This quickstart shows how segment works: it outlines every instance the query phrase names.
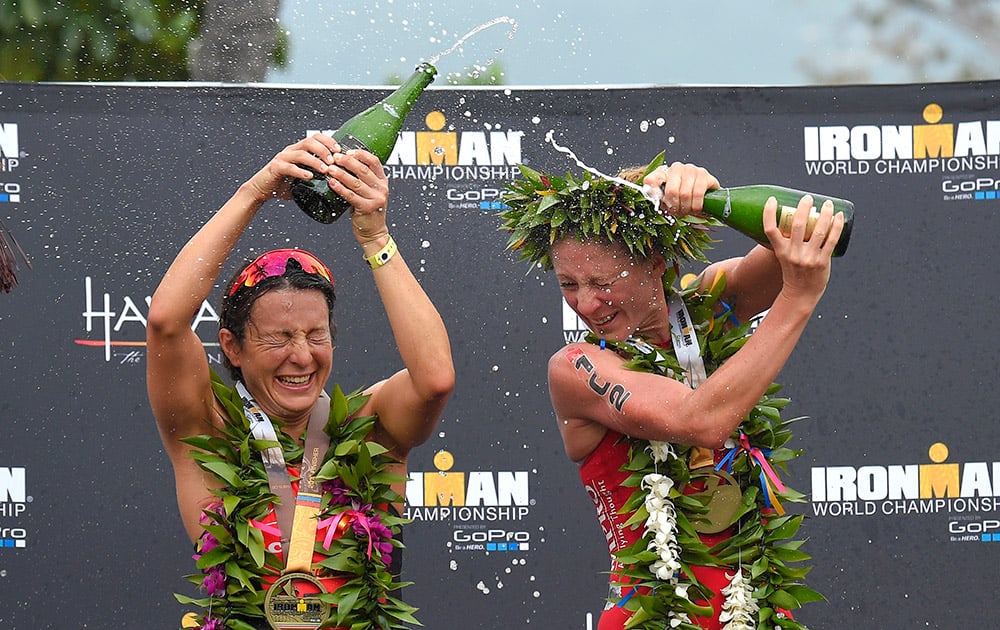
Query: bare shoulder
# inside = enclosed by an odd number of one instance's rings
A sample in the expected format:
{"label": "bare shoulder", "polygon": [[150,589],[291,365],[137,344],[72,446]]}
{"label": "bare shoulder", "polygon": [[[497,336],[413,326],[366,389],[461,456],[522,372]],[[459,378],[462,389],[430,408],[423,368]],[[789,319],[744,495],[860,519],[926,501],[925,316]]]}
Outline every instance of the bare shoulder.
{"label": "bare shoulder", "polygon": [[548,363],[548,374],[550,393],[553,397],[553,403],[557,393],[573,386],[578,381],[571,376],[576,372],[576,363],[585,355],[585,351],[589,344],[573,343],[562,347],[551,356]]}
{"label": "bare shoulder", "polygon": [[550,373],[554,370],[577,370],[579,365],[584,364],[593,363],[597,355],[604,353],[599,347],[592,344],[580,342],[565,345],[557,351],[550,357],[549,364],[549,369]]}
{"label": "bare shoulder", "polygon": [[579,342],[569,344],[561,348],[550,357],[548,367],[550,378],[562,374],[573,374],[581,371],[589,373],[594,370],[597,365],[605,369],[619,367],[625,363],[624,359],[612,350],[608,349],[603,349],[593,344]]}
{"label": "bare shoulder", "polygon": [[361,391],[361,396],[367,396],[367,400],[358,409],[354,416],[377,415],[381,418],[386,413],[383,408],[380,414],[379,404],[380,400],[388,394],[391,395],[391,386],[387,388],[386,386],[390,379],[383,379],[368,386]]}
{"label": "bare shoulder", "polygon": [[625,360],[610,349],[603,349],[590,343],[575,343],[566,345],[551,356],[548,366],[548,373],[550,396],[558,414],[562,409],[577,414],[588,409],[594,401],[590,394],[604,395],[609,378],[616,381],[626,377],[622,373]]}

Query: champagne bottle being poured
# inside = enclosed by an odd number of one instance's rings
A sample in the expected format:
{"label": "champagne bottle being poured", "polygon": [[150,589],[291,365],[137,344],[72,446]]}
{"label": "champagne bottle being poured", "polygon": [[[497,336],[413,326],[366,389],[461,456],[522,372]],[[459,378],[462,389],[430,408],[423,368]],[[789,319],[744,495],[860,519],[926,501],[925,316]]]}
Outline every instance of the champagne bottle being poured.
{"label": "champagne bottle being poured", "polygon": [[[437,73],[436,67],[428,63],[422,63],[402,85],[387,97],[344,122],[333,134],[343,150],[362,149],[371,153],[384,163],[391,153],[406,116],[426,86],[433,81]],[[291,186],[291,193],[294,200],[305,213],[320,223],[332,223],[350,209],[350,205],[330,188],[324,176],[315,173],[311,180],[296,179]]]}
{"label": "champagne bottle being poured", "polygon": [[854,221],[854,205],[851,201],[774,185],[762,184],[715,189],[705,194],[703,212],[751,238],[762,245],[769,246],[769,242],[763,228],[763,209],[768,198],[774,196],[778,202],[777,221],[778,227],[785,236],[790,236],[792,220],[799,200],[807,194],[813,195],[814,207],[810,214],[806,230],[806,239],[810,237],[819,214],[819,209],[827,199],[833,203],[834,212],[844,214],[844,228],[832,256],[843,256],[848,246]]}

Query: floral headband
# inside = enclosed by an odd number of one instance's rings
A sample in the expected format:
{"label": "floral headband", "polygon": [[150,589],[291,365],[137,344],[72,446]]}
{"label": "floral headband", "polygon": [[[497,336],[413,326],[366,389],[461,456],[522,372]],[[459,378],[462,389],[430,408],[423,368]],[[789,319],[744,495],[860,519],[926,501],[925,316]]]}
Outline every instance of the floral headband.
{"label": "floral headband", "polygon": [[[712,241],[707,229],[716,224],[714,220],[695,216],[673,217],[656,210],[638,187],[626,186],[620,182],[584,171],[580,178],[568,173],[564,178],[538,172],[524,165],[519,165],[523,179],[513,181],[501,198],[506,207],[499,214],[503,222],[501,229],[509,232],[508,249],[518,251],[521,259],[548,269],[553,268],[549,252],[552,243],[570,235],[580,240],[591,239],[623,242],[632,256],[646,257],[657,251],[669,262],[683,259],[706,261],[704,251]],[[664,153],[660,153],[644,170],[643,178],[663,163]]]}

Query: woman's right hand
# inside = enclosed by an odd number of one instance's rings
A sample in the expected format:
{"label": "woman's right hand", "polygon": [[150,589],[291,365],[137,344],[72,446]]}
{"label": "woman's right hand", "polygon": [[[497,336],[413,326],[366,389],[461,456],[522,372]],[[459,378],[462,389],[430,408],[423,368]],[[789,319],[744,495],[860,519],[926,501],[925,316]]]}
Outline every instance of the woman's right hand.
{"label": "woman's right hand", "polygon": [[662,165],[647,175],[643,180],[643,186],[649,195],[659,199],[660,210],[673,216],[700,215],[703,205],[704,196],[707,191],[721,187],[719,181],[704,168],[693,164],[674,162],[670,166]]}
{"label": "woman's right hand", "polygon": [[287,146],[253,176],[248,182],[250,190],[262,202],[272,198],[291,199],[290,186],[292,179],[310,179],[315,176],[312,171],[324,176],[328,172],[329,166],[334,163],[334,154],[341,151],[339,143],[327,134],[317,133],[294,144]]}

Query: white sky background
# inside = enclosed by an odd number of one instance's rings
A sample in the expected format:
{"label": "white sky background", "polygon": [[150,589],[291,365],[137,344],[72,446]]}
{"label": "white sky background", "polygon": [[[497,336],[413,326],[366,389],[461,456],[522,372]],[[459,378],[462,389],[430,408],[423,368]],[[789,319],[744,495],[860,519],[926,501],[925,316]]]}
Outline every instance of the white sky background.
{"label": "white sky background", "polygon": [[795,65],[808,48],[818,55],[840,55],[834,22],[846,20],[848,2],[797,0],[541,0],[478,2],[471,0],[378,0],[365,2],[282,0],[281,22],[291,34],[290,67],[271,75],[268,82],[325,85],[382,85],[391,74],[408,75],[416,64],[443,52],[473,28],[504,15],[517,21],[517,31],[510,40],[508,24],[498,24],[475,35],[458,51],[440,60],[437,67],[442,76],[496,59],[506,68],[506,85],[670,85],[679,84],[788,85],[808,82]]}
{"label": "white sky background", "polygon": [[[807,55],[815,63],[869,68],[874,83],[907,82],[901,66],[878,60],[866,49],[869,32],[850,19],[850,0],[497,0],[488,3],[471,0],[383,0],[346,2],[333,0],[282,0],[281,22],[290,33],[290,66],[281,71],[272,71],[269,83],[361,86],[385,84],[388,76],[407,76],[416,64],[444,52],[466,33],[496,17],[507,16],[517,21],[517,32],[508,39],[509,25],[500,23],[474,36],[459,50],[441,59],[437,65],[442,76],[496,60],[506,69],[506,86],[578,85],[805,85],[811,81],[798,64]],[[932,81],[949,81],[948,68],[942,67]],[[948,28],[946,18],[938,18],[937,30]]]}

